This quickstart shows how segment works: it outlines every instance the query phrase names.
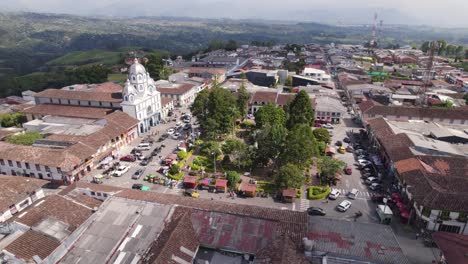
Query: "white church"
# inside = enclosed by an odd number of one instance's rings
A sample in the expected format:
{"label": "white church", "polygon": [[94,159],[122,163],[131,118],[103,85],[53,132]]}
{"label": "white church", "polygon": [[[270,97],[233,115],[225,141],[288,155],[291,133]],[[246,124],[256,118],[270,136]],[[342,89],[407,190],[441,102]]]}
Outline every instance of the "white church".
{"label": "white church", "polygon": [[121,104],[123,112],[139,120],[138,130],[140,134],[149,131],[152,126],[158,125],[161,120],[161,115],[162,109],[160,92],[156,90],[155,81],[151,78],[143,65],[139,63],[138,59],[135,58],[134,63],[129,67],[128,76],[123,92],[123,101]]}

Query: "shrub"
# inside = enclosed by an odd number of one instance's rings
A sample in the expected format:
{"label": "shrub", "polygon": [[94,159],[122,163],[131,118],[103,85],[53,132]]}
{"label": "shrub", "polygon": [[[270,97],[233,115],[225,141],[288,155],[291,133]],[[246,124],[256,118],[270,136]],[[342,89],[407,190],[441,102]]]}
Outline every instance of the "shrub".
{"label": "shrub", "polygon": [[255,128],[255,123],[251,121],[245,121],[241,123],[240,126],[242,128],[247,129],[251,129]]}
{"label": "shrub", "polygon": [[188,153],[184,151],[181,151],[177,153],[177,156],[179,160],[181,160],[185,159],[188,155]]}
{"label": "shrub", "polygon": [[178,164],[174,164],[174,166],[173,164],[169,170],[169,174],[173,174],[174,175],[178,173],[179,173],[180,169],[180,166]]}
{"label": "shrub", "polygon": [[327,197],[331,190],[329,186],[310,186],[308,190],[308,199],[314,200],[323,199],[326,197]]}
{"label": "shrub", "polygon": [[302,188],[299,188],[297,191],[296,198],[301,198],[302,196]]}
{"label": "shrub", "polygon": [[227,179],[230,186],[235,186],[240,180],[240,174],[235,171],[227,171],[226,176],[227,174]]}
{"label": "shrub", "polygon": [[177,181],[181,180],[184,175],[184,172],[179,172],[175,174],[173,174],[169,173],[168,177],[174,180],[178,180]]}

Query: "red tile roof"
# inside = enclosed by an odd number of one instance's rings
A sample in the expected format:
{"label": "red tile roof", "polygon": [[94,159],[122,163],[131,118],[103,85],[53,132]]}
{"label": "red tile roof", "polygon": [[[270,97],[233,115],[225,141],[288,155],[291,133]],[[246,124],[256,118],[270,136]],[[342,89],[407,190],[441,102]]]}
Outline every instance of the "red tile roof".
{"label": "red tile roof", "polygon": [[227,187],[228,180],[222,179],[217,179],[215,185],[215,187]]}
{"label": "red tile roof", "polygon": [[163,107],[174,101],[172,98],[166,97],[161,97],[161,103],[162,107]]}
{"label": "red tile roof", "polygon": [[88,118],[95,119],[99,119],[104,117],[113,111],[112,109],[108,108],[89,107],[77,106],[62,105],[46,104],[39,104],[26,108],[20,112],[25,114],[42,115],[50,115],[67,117]]}
{"label": "red tile roof", "polygon": [[297,191],[294,189],[287,189],[282,191],[282,196],[285,197],[294,197],[292,198],[296,197]]}
{"label": "red tile roof", "polygon": [[244,192],[255,192],[256,190],[256,185],[254,184],[247,183],[243,183],[241,184],[241,188],[240,190]]}
{"label": "red tile roof", "polygon": [[35,191],[36,191],[45,185],[49,183],[48,181],[32,178],[28,178],[19,176],[8,176],[0,175],[0,212],[3,212],[9,209],[9,206],[13,205],[22,201],[31,195]]}
{"label": "red tile roof", "polygon": [[174,84],[176,85],[170,84],[172,86],[168,87],[162,86],[158,86],[157,89],[162,95],[164,94],[177,95],[181,95],[187,92],[196,87],[196,85],[192,84],[185,83],[181,84]]}
{"label": "red tile roof", "polygon": [[198,177],[196,176],[190,176],[188,175],[184,177],[183,182],[185,183],[189,183],[196,184],[198,180]]}
{"label": "red tile roof", "polygon": [[21,223],[30,227],[34,227],[48,217],[52,217],[69,225],[69,231],[73,232],[77,228],[92,215],[93,212],[91,208],[86,207],[71,200],[58,195],[49,195],[42,199],[35,202],[35,205],[32,206],[23,211],[21,219],[17,215],[9,220],[11,222],[15,221]]}
{"label": "red tile roof", "polygon": [[15,240],[6,247],[5,250],[13,254],[16,258],[25,260],[28,263],[35,263],[32,257],[36,255],[43,259],[44,259],[52,253],[60,244],[58,240],[47,235],[31,230],[29,230]]}
{"label": "red tile roof", "polygon": [[454,264],[464,264],[468,263],[468,235],[455,234],[451,233],[441,232],[440,231],[432,234],[432,237],[437,244],[439,248],[442,252],[445,258],[447,263]]}
{"label": "red tile roof", "polygon": [[94,92],[113,93],[120,93],[123,91],[123,87],[116,83],[112,82],[107,82],[100,84],[93,90]]}
{"label": "red tile roof", "polygon": [[37,93],[33,97],[40,98],[65,99],[86,101],[105,102],[118,103],[122,102],[122,92],[112,93],[105,92],[85,91],[75,91],[56,89],[47,89]]}

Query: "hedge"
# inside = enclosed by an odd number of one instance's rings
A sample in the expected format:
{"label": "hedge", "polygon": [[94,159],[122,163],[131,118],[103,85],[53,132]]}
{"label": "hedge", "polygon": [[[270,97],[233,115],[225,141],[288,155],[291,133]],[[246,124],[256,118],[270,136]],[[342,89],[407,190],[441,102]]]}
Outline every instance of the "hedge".
{"label": "hedge", "polygon": [[178,173],[173,175],[169,174],[168,177],[174,180],[178,180],[177,181],[181,180],[184,175],[184,172],[182,171]]}
{"label": "hedge", "polygon": [[323,199],[326,197],[327,197],[331,190],[329,186],[323,186],[325,187],[319,186],[310,186],[308,190],[308,199],[314,200]]}

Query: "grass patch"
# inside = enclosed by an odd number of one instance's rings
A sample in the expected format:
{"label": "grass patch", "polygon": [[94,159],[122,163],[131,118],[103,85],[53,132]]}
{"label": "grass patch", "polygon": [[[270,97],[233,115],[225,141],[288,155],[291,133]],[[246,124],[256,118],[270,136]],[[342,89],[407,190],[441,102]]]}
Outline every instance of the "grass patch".
{"label": "grass patch", "polygon": [[308,190],[308,199],[313,200],[323,199],[326,197],[327,197],[331,190],[329,186],[310,186]]}
{"label": "grass patch", "polygon": [[276,189],[276,185],[274,183],[263,181],[257,181],[257,192],[262,192],[266,193],[271,194],[275,193]]}
{"label": "grass patch", "polygon": [[44,136],[37,132],[27,132],[17,135],[12,135],[7,137],[6,140],[8,143],[22,145],[33,145],[36,140],[44,138],[42,137]]}
{"label": "grass patch", "polygon": [[51,61],[47,62],[47,65],[82,65],[95,63],[99,64],[110,65],[114,65],[119,63],[122,56],[122,52],[116,52],[100,50],[91,50],[89,51],[77,52],[73,52],[60,57]]}
{"label": "grass patch", "polygon": [[113,74],[108,74],[108,78],[107,76],[108,81],[117,82],[121,83],[119,84],[124,84],[126,82],[127,78],[127,74],[111,73]]}

